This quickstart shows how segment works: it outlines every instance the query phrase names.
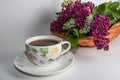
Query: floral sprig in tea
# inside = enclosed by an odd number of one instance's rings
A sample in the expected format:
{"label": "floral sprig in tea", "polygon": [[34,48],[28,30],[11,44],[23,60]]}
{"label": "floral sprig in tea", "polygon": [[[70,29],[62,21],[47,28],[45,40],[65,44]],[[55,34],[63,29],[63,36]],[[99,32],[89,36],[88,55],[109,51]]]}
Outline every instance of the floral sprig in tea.
{"label": "floral sprig in tea", "polygon": [[67,36],[69,41],[73,47],[76,47],[78,43],[79,38],[85,37],[88,36],[93,36],[94,38],[94,42],[97,48],[97,49],[101,49],[108,50],[109,49],[109,45],[108,45],[110,41],[108,40],[110,39],[106,37],[110,34],[109,33],[108,31],[111,27],[111,26],[119,20],[120,20],[120,15],[119,2],[106,2],[101,4],[97,6],[96,6],[91,2],[83,2],[83,3],[79,0],[74,1],[72,0],[64,0],[64,2],[62,4],[62,11],[57,13],[57,18],[52,22],[51,23],[50,28],[53,32],[54,31],[58,32]]}

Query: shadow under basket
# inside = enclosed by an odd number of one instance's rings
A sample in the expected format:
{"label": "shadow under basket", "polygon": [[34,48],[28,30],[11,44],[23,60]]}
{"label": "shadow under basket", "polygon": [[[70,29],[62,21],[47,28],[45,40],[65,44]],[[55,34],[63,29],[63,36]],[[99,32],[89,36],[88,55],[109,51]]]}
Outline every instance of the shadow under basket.
{"label": "shadow under basket", "polygon": [[[110,28],[109,33],[110,33],[107,37],[109,38],[110,42],[115,39],[115,38],[119,36],[120,32],[120,21],[116,23]],[[80,38],[78,42],[78,45],[82,46],[91,47],[95,46],[94,41],[94,37],[92,36],[87,36],[89,37]],[[67,37],[64,35],[54,31],[51,31],[52,34],[65,40],[67,40]]]}

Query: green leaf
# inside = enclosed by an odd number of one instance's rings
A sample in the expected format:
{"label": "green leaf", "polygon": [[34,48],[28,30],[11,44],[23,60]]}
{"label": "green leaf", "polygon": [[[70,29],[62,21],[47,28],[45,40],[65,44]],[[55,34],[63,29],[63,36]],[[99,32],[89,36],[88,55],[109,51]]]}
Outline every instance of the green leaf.
{"label": "green leaf", "polygon": [[47,60],[50,62],[51,62],[55,61],[52,59]]}
{"label": "green leaf", "polygon": [[79,38],[75,38],[71,36],[68,36],[68,40],[71,44],[72,47],[77,47]]}
{"label": "green leaf", "polygon": [[79,30],[76,28],[74,28],[73,31],[74,36],[78,37],[79,39]]}
{"label": "green leaf", "polygon": [[79,31],[80,37],[80,38],[83,37],[87,36],[86,35],[80,32]]}
{"label": "green leaf", "polygon": [[92,11],[92,16],[94,17],[97,13],[97,8],[95,6]]}
{"label": "green leaf", "polygon": [[115,8],[115,9],[119,7],[119,2],[113,2],[107,7],[110,8]]}
{"label": "green leaf", "polygon": [[110,2],[103,3],[98,6],[98,8],[94,8],[93,10],[93,14],[91,15],[95,16],[97,14],[102,14],[109,17],[111,21],[111,24],[113,24],[119,20],[120,18],[120,10],[118,8],[120,4],[119,2],[115,2],[109,1]]}
{"label": "green leaf", "polygon": [[113,24],[117,22],[119,20],[117,19],[113,19],[112,21],[111,19],[111,24]]}
{"label": "green leaf", "polygon": [[61,5],[61,7],[65,7],[66,5],[71,4],[75,1],[73,0],[64,0]]}
{"label": "green leaf", "polygon": [[63,2],[61,5],[61,7],[65,7],[66,4]]}
{"label": "green leaf", "polygon": [[73,28],[71,28],[67,31],[66,36],[70,36],[69,35],[71,32]]}
{"label": "green leaf", "polygon": [[115,18],[114,17],[111,13],[103,13],[111,19],[111,20]]}
{"label": "green leaf", "polygon": [[61,12],[56,12],[56,15],[59,15],[60,13]]}
{"label": "green leaf", "polygon": [[45,56],[44,58],[43,56],[43,59],[44,61],[48,59],[49,58]]}
{"label": "green leaf", "polygon": [[97,11],[100,13],[101,13],[105,12],[106,8],[106,3],[102,3],[104,4],[100,4],[98,7]]}
{"label": "green leaf", "polygon": [[79,29],[74,27],[75,28],[71,27],[73,28],[70,28],[66,34],[68,36],[71,34],[74,36],[79,38]]}
{"label": "green leaf", "polygon": [[120,10],[118,10],[114,8],[110,8],[110,11],[113,16],[118,19],[120,19]]}
{"label": "green leaf", "polygon": [[35,48],[31,48],[32,52],[35,52],[36,54],[37,50]]}
{"label": "green leaf", "polygon": [[105,2],[106,8],[106,9],[104,13],[109,13],[109,5],[113,2],[110,1],[106,3]]}
{"label": "green leaf", "polygon": [[119,2],[113,2],[107,7],[109,8],[109,12],[113,15],[114,18],[120,19],[120,10],[118,10],[119,4]]}

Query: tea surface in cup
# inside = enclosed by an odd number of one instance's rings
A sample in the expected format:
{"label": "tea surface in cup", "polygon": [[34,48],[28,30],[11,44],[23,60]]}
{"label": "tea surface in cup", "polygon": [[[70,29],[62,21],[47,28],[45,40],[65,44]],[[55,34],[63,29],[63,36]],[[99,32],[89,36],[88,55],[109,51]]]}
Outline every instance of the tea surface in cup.
{"label": "tea surface in cup", "polygon": [[49,39],[38,39],[40,40],[36,40],[29,43],[29,45],[36,46],[48,46],[58,44],[59,42],[55,40]]}

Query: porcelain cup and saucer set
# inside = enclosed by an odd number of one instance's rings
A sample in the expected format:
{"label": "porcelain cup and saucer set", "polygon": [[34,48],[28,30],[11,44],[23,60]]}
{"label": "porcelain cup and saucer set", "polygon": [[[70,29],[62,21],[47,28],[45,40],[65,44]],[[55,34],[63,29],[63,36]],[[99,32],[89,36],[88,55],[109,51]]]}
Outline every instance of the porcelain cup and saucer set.
{"label": "porcelain cup and saucer set", "polygon": [[[14,62],[15,67],[19,70],[23,72],[31,75],[40,76],[44,76],[53,75],[64,71],[70,68],[73,63],[75,59],[73,54],[70,50],[71,46],[69,42],[67,41],[62,41],[62,39],[55,36],[49,35],[42,35],[38,36],[32,37],[26,40],[25,43],[26,50],[21,53],[15,57]],[[68,45],[67,48],[64,49],[63,46],[64,45],[66,44]],[[36,45],[39,44],[39,41],[41,45]]]}

